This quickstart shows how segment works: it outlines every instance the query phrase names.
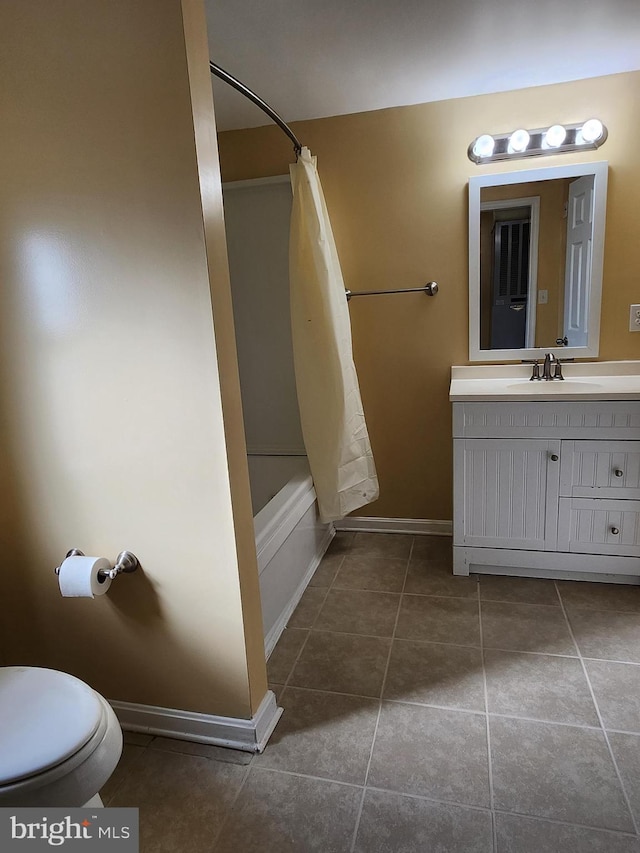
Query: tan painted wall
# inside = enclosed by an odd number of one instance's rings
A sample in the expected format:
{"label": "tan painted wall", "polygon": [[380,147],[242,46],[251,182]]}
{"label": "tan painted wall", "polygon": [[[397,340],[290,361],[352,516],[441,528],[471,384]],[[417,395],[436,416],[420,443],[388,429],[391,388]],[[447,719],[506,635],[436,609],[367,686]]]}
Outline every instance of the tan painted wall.
{"label": "tan painted wall", "polygon": [[[247,718],[267,691],[258,585],[232,326],[202,0],[96,0],[89,11],[78,0],[40,1],[3,5],[0,15],[3,91],[0,161],[2,200],[0,207],[0,473],[1,489],[0,644],[5,661],[57,667],[85,679],[109,698]],[[61,598],[53,569],[71,546],[113,559],[124,547],[136,552],[145,572],[116,579],[108,595],[94,600]]]}
{"label": "tan painted wall", "polygon": [[[547,87],[297,123],[292,126],[300,139],[316,154],[347,287],[352,290],[418,286],[434,278],[442,288],[434,300],[421,294],[362,298],[350,303],[355,358],[380,481],[381,498],[363,511],[376,516],[442,519],[452,518],[451,418],[448,391],[450,365],[468,362],[467,181],[470,175],[539,166],[540,160],[477,167],[467,159],[467,146],[480,132],[504,132],[519,126],[533,128],[598,116],[609,128],[609,139],[600,150],[579,155],[555,155],[545,158],[544,165],[606,159],[610,163],[600,358],[607,359],[640,358],[640,334],[628,333],[628,304],[640,301],[640,227],[635,203],[640,194],[640,167],[637,157],[637,138],[640,131],[640,73],[630,73]],[[219,140],[224,181],[286,173],[293,152],[280,130],[273,126],[221,134]]]}

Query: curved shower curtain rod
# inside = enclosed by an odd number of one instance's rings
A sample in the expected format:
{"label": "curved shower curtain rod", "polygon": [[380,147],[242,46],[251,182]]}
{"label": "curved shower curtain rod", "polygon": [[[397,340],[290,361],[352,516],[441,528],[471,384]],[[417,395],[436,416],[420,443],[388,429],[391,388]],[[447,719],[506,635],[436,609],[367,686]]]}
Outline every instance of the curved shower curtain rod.
{"label": "curved shower curtain rod", "polygon": [[250,100],[261,109],[280,127],[293,143],[294,149],[297,157],[300,153],[302,149],[302,145],[288,125],[284,121],[275,110],[250,89],[226,71],[211,61],[210,62],[210,72],[234,88]]}
{"label": "curved shower curtain rod", "polygon": [[[301,152],[302,145],[291,129],[275,110],[270,106],[254,92],[222,68],[210,61],[210,72],[231,86],[250,100],[267,114],[283,131],[293,143],[296,159]],[[356,296],[403,293],[421,291],[431,296],[435,295],[438,291],[438,286],[436,282],[430,282],[422,287],[400,290],[396,289],[383,291],[345,291],[347,301]]]}

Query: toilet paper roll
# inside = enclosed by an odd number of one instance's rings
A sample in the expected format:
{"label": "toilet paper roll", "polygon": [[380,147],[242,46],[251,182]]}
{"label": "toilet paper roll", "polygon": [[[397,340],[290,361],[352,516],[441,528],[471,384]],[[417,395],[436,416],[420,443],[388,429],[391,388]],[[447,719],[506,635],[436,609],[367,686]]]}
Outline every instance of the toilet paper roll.
{"label": "toilet paper roll", "polygon": [[63,597],[93,597],[102,595],[107,592],[111,584],[111,579],[107,577],[103,580],[99,575],[99,571],[112,568],[109,562],[106,558],[91,556],[70,556],[65,559],[61,565],[58,577],[60,590]]}

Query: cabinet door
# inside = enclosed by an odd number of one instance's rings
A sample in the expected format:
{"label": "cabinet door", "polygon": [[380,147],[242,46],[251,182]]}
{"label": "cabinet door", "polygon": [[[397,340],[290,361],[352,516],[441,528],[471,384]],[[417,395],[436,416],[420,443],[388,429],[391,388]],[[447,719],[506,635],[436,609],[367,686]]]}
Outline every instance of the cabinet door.
{"label": "cabinet door", "polygon": [[549,440],[487,439],[454,440],[455,493],[454,506],[454,545],[500,547],[528,550],[555,550],[557,534],[560,441],[556,439]]}

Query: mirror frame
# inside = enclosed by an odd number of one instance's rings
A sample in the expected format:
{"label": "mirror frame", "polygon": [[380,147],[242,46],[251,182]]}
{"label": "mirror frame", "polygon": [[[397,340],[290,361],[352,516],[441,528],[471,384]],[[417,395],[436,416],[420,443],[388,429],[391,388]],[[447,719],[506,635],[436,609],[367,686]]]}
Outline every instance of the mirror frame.
{"label": "mirror frame", "polygon": [[[596,358],[599,352],[600,323],[608,167],[607,160],[588,163],[576,163],[559,166],[489,174],[469,177],[469,362],[519,361],[543,357],[546,352],[550,352],[560,358]],[[481,190],[485,187],[503,186],[566,178],[579,177],[586,175],[594,175],[593,224],[593,234],[601,234],[601,240],[592,240],[591,265],[591,285],[589,305],[588,346],[564,347],[557,346],[491,350],[480,349],[480,216]]]}

